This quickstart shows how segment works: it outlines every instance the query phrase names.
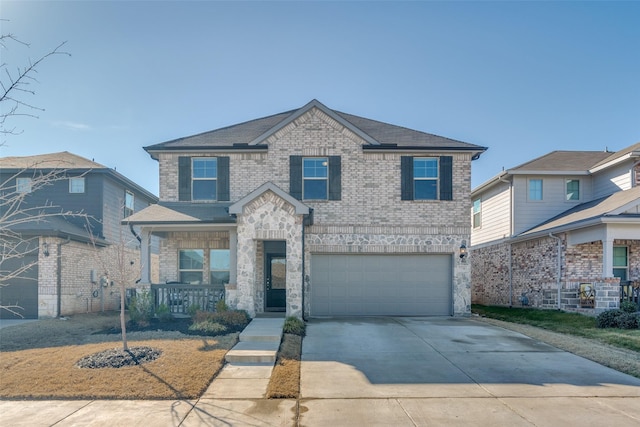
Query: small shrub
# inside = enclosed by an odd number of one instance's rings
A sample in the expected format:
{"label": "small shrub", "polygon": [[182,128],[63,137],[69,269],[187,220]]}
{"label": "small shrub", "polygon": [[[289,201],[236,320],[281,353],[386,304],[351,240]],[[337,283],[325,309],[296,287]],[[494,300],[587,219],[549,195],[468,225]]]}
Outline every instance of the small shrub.
{"label": "small shrub", "polygon": [[216,322],[208,321],[204,321],[201,322],[194,323],[188,327],[189,331],[203,333],[213,335],[223,334],[227,332],[228,328],[226,326]]}
{"label": "small shrub", "polygon": [[597,316],[596,320],[598,328],[609,328],[632,329],[637,329],[639,326],[638,314],[627,312],[620,309],[616,309],[614,310],[609,310],[601,313]]}
{"label": "small shrub", "polygon": [[286,318],[284,323],[283,332],[286,333],[300,336],[304,336],[306,331],[306,324],[300,319],[296,317],[291,316]]}
{"label": "small shrub", "polygon": [[223,299],[221,299],[216,302],[215,307],[216,312],[225,312],[229,310],[229,308],[226,303]]}
{"label": "small shrub", "polygon": [[129,315],[131,322],[141,325],[149,323],[153,315],[153,299],[151,293],[147,290],[143,290],[142,292],[132,297],[129,306]]}
{"label": "small shrub", "polygon": [[206,322],[219,323],[226,326],[230,330],[236,331],[242,329],[248,325],[250,318],[247,312],[243,310],[226,310],[228,311],[216,312],[212,312],[198,311],[193,317],[193,324]]}
{"label": "small shrub", "polygon": [[187,306],[186,313],[192,318],[194,318],[198,312],[199,310],[200,312],[199,306],[195,304],[194,304]]}
{"label": "small shrub", "polygon": [[631,301],[626,300],[621,302],[620,307],[621,310],[628,313],[634,313],[638,311],[638,305],[635,303]]}
{"label": "small shrub", "polygon": [[158,306],[155,311],[155,314],[158,319],[163,322],[169,321],[173,320],[173,316],[170,311],[169,307],[165,304],[163,303]]}

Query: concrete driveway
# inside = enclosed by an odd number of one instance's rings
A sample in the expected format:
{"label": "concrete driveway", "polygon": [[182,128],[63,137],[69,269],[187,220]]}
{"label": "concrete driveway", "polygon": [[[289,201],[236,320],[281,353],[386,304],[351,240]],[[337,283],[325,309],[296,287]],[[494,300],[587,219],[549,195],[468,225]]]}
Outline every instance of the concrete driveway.
{"label": "concrete driveway", "polygon": [[312,320],[307,325],[307,336],[303,342],[301,381],[300,425],[315,426],[362,425],[505,425],[516,426],[601,425],[640,426],[640,380],[529,338],[523,335],[471,319],[439,318],[355,318]]}

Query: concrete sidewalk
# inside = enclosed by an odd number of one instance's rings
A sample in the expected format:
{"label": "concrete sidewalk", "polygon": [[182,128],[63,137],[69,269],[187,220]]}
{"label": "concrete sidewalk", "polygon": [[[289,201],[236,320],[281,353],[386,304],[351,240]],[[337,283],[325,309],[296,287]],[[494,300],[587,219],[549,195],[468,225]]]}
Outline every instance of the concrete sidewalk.
{"label": "concrete sidewalk", "polygon": [[591,425],[640,426],[640,379],[620,373],[514,332],[469,319],[444,318],[352,318],[309,321],[304,341],[300,401],[264,399],[265,372],[228,364],[199,400],[190,401],[0,401],[0,426],[299,426],[464,426],[556,426]]}

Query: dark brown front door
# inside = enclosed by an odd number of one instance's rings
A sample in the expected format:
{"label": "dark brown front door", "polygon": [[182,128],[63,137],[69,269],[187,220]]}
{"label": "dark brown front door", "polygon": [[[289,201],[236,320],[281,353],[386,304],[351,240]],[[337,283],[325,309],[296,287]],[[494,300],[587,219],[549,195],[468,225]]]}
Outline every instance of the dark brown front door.
{"label": "dark brown front door", "polygon": [[283,255],[269,254],[267,257],[267,269],[265,277],[266,297],[266,305],[265,309],[268,311],[285,311],[286,307],[286,257]]}

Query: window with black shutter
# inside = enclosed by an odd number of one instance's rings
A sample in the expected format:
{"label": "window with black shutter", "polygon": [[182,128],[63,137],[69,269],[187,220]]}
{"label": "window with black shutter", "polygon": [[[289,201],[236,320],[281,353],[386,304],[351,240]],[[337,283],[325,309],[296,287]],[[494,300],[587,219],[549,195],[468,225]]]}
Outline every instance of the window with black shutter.
{"label": "window with black shutter", "polygon": [[401,156],[401,200],[453,200],[452,173],[452,156],[428,157]]}

